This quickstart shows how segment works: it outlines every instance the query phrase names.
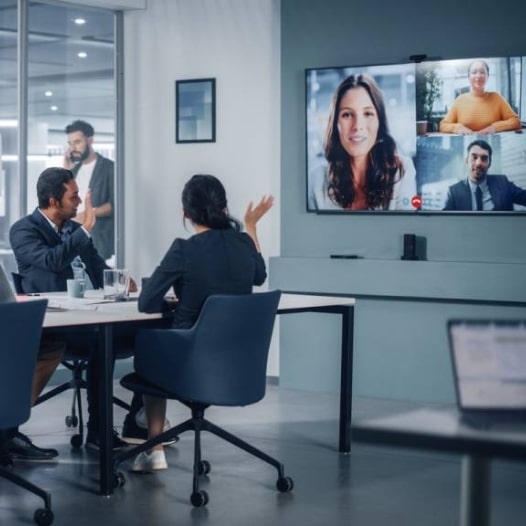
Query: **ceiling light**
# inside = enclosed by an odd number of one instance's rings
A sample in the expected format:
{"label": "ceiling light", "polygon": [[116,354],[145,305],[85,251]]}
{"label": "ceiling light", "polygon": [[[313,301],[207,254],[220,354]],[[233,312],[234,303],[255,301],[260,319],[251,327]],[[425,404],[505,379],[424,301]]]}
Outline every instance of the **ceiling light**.
{"label": "ceiling light", "polygon": [[86,22],[87,21],[83,18],[78,17],[80,18],[74,18],[74,23],[78,25],[84,25]]}
{"label": "ceiling light", "polygon": [[15,119],[0,119],[0,128],[10,128],[17,127],[18,125],[18,121]]}
{"label": "ceiling light", "polygon": [[50,110],[54,112],[58,110],[58,107],[56,105],[52,105],[50,108]]}
{"label": "ceiling light", "polygon": [[48,91],[45,91],[45,96],[47,97],[51,97],[53,94],[54,93],[50,90],[46,90]]}
{"label": "ceiling light", "polygon": [[86,52],[82,51],[80,52],[78,52],[77,56],[80,58],[86,58],[88,56]]}

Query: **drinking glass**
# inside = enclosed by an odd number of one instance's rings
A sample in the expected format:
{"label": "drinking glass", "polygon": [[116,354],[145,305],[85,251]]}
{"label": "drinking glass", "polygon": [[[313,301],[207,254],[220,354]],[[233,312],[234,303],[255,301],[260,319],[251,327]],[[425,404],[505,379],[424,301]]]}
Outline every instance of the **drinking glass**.
{"label": "drinking glass", "polygon": [[118,301],[124,301],[128,299],[129,293],[129,286],[130,278],[128,269],[105,269],[103,277],[104,299],[108,299]]}

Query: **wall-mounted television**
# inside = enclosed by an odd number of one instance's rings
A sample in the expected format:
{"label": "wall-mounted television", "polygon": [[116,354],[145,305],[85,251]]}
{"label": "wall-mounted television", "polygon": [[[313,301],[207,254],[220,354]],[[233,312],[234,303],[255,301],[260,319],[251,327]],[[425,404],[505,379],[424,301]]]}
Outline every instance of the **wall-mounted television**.
{"label": "wall-mounted television", "polygon": [[425,60],[396,64],[308,69],[305,73],[306,101],[307,211],[319,213],[489,213],[526,213],[526,119],[526,57],[478,57],[450,60]]}

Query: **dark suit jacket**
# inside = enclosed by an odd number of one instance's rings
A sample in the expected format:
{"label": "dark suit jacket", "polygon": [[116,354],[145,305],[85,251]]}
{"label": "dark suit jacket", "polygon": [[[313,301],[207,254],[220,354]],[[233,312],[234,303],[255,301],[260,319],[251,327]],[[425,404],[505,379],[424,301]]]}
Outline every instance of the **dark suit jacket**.
{"label": "dark suit jacket", "polygon": [[10,230],[10,243],[16,259],[19,273],[22,278],[22,287],[25,293],[67,291],[67,279],[73,278],[73,273],[71,265],[76,256],[80,256],[86,267],[86,271],[94,287],[103,288],[103,270],[108,267],[95,248],[91,239],[81,228],[79,223],[72,221],[66,222],[72,232],[63,243],[60,238],[39,210],[35,209],[33,213],[15,222]]}
{"label": "dark suit jacket", "polygon": [[[104,259],[108,259],[115,253],[114,240],[114,214],[115,210],[114,197],[114,162],[98,154],[89,184],[92,192],[92,203],[94,207],[107,203],[112,204],[112,213],[108,216],[98,217],[91,233],[94,244],[99,253]],[[77,163],[72,170],[73,175],[76,177],[82,163]]]}
{"label": "dark suit jacket", "polygon": [[254,285],[262,285],[266,278],[265,262],[248,235],[231,229],[225,230],[212,229],[195,235],[187,239],[175,239],[151,277],[143,287],[139,298],[138,309],[143,312],[157,312],[165,310],[164,296],[172,286],[178,299],[175,310],[173,325],[178,328],[187,328],[192,326],[196,320],[206,298],[213,294],[250,294]]}
{"label": "dark suit jacket", "polygon": [[[503,175],[486,175],[488,187],[493,203],[495,211],[509,211],[513,210],[513,204],[517,204],[526,206],[526,190],[520,188],[510,181]],[[467,178],[449,187],[448,194],[444,210],[456,210],[463,211],[472,210],[471,190]]]}

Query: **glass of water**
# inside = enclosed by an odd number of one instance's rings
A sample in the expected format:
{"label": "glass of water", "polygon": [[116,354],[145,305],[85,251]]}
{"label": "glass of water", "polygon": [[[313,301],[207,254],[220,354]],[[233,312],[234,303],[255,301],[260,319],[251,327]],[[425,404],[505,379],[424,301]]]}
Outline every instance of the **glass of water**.
{"label": "glass of water", "polygon": [[117,301],[124,301],[128,299],[129,295],[129,288],[130,280],[129,271],[126,269],[105,269],[103,277],[104,281],[103,285],[104,289],[104,299],[107,299]]}

